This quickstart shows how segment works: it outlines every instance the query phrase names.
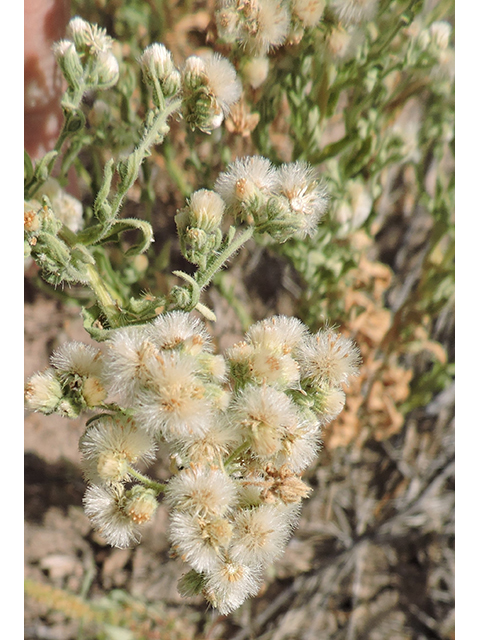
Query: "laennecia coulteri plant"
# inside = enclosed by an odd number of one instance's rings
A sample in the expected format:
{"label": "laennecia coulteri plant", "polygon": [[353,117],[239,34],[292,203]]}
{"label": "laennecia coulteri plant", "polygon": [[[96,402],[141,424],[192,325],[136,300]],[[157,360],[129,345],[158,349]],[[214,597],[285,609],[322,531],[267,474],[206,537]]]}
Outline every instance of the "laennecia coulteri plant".
{"label": "laennecia coulteri plant", "polygon": [[[301,161],[274,167],[267,158],[256,156],[237,158],[218,177],[213,188],[194,191],[175,218],[182,253],[197,269],[194,275],[174,271],[181,281],[167,295],[140,299],[122,297],[99,273],[99,258],[106,242],[127,229],[138,229],[144,240],[129,251],[140,254],[147,249],[153,236],[148,222],[118,217],[121,205],[153,143],[158,145],[169,132],[168,118],[180,113],[189,127],[208,133],[219,127],[243,91],[232,64],[217,54],[189,57],[178,70],[170,52],[159,42],[146,47],[140,60],[144,80],[150,88],[153,106],[146,115],[142,139],[133,152],[117,163],[108,162],[93,208],[94,220],[85,225],[81,203],[65,193],[51,175],[61,147],[82,128],[81,100],[87,90],[110,88],[118,80],[119,66],[105,31],[77,17],[70,22],[67,38],[53,49],[69,87],[62,102],[66,120],[55,150],[26,172],[25,227],[26,256],[35,261],[48,283],[88,286],[96,297],[97,313],[84,311],[85,327],[100,345],[69,342],[54,350],[49,368],[30,377],[25,387],[27,409],[72,418],[92,411],[79,444],[86,484],[84,508],[94,526],[112,546],[127,547],[139,542],[142,529],[153,518],[160,498],[164,500],[170,511],[169,534],[173,553],[181,557],[190,568],[179,581],[178,589],[185,597],[200,594],[222,614],[228,614],[260,590],[264,569],[282,553],[298,521],[302,501],[311,491],[300,476],[318,454],[322,428],[337,416],[345,403],[344,387],[360,366],[359,352],[352,342],[328,326],[314,334],[296,317],[276,316],[254,323],[241,341],[222,354],[215,352],[214,341],[201,316],[212,322],[215,314],[200,301],[201,292],[235,252],[253,235],[279,243],[313,234],[328,205],[327,189],[312,167]],[[166,444],[174,467],[171,478],[164,485],[139,470],[156,459],[159,442]]]}

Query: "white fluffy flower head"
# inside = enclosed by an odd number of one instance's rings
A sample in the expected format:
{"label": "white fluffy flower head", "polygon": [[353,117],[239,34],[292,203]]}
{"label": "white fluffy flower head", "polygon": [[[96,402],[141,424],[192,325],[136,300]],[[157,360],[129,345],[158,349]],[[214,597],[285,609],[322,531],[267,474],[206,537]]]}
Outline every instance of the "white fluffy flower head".
{"label": "white fluffy flower head", "polygon": [[119,482],[129,478],[128,465],[135,464],[138,460],[153,461],[156,447],[145,430],[139,429],[131,419],[114,419],[107,416],[105,419],[96,421],[88,428],[80,440],[79,446],[82,454],[82,465],[85,477],[89,481],[96,484]]}
{"label": "white fluffy flower head", "polygon": [[227,560],[219,564],[207,577],[203,593],[208,601],[217,608],[220,614],[225,615],[238,608],[247,598],[256,594],[259,590],[261,586],[261,576],[259,568],[253,568],[247,565],[231,560]]}
{"label": "white fluffy flower head", "polygon": [[318,24],[322,17],[326,4],[326,0],[293,0],[292,5],[292,13],[296,15],[305,27],[312,27]]}
{"label": "white fluffy flower head", "polygon": [[231,105],[237,102],[240,97],[242,89],[241,84],[237,77],[235,69],[228,60],[217,53],[203,55],[204,67],[204,73],[206,77],[208,86],[216,98],[225,116],[229,113]]}
{"label": "white fluffy flower head", "polygon": [[182,71],[183,101],[183,111],[185,119],[192,129],[197,128],[207,133],[219,127],[230,110],[231,106],[237,102],[240,97],[242,89],[240,82],[237,78],[235,69],[229,61],[217,53],[208,52],[202,56],[191,55],[186,61]]}
{"label": "white fluffy flower head", "polygon": [[176,511],[171,515],[170,530],[170,539],[176,552],[198,572],[211,572],[219,564],[223,551],[231,539],[233,527],[227,518],[216,516],[205,518],[195,514]]}
{"label": "white fluffy flower head", "polygon": [[136,396],[140,389],[149,384],[150,380],[150,364],[159,355],[157,347],[148,339],[148,335],[145,329],[141,327],[126,327],[115,331],[112,337],[107,341],[106,362],[106,376],[111,394],[120,394],[123,403],[130,404]]}
{"label": "white fluffy flower head", "polygon": [[225,204],[220,196],[214,191],[205,189],[201,189],[194,192],[190,198],[189,206],[190,222],[192,226],[203,229],[204,231],[209,232],[217,228],[221,222],[225,208]]}
{"label": "white fluffy flower head", "polygon": [[25,386],[25,403],[27,408],[31,411],[39,411],[48,415],[54,411],[63,396],[60,382],[55,374],[55,371],[49,367],[46,371],[33,374],[28,380]]}
{"label": "white fluffy flower head", "polygon": [[299,473],[305,470],[315,459],[318,453],[320,446],[320,433],[319,422],[314,422],[310,420],[300,421],[290,427],[282,440],[281,446],[273,461],[274,464],[278,469],[285,465],[295,473]]}
{"label": "white fluffy flower head", "polygon": [[134,400],[135,417],[138,424],[151,433],[161,434],[168,442],[187,435],[202,435],[207,430],[211,414],[211,407],[204,385],[197,375],[198,365],[194,357],[174,351],[164,351],[149,363],[148,370],[151,381],[148,388],[140,389]]}
{"label": "white fluffy flower head", "polygon": [[179,311],[173,311],[159,316],[147,327],[147,334],[149,338],[156,347],[161,350],[170,350],[177,349],[192,355],[198,355],[202,350],[211,351],[211,338],[202,322],[198,319],[185,312]]}
{"label": "white fluffy flower head", "polygon": [[172,508],[203,517],[212,516],[222,516],[235,504],[237,490],[235,483],[227,474],[219,469],[207,467],[191,467],[180,472],[170,480],[165,493],[166,503]]}
{"label": "white fluffy flower head", "polygon": [[257,55],[264,55],[274,48],[281,45],[285,41],[290,25],[290,14],[286,3],[281,0],[222,0],[216,12],[216,19],[217,27],[220,37],[229,42],[238,42],[250,53]]}
{"label": "white fluffy flower head", "polygon": [[236,513],[235,520],[234,537],[228,553],[233,559],[251,566],[264,566],[279,557],[283,551],[291,532],[291,520],[286,509],[276,505],[263,504],[255,508],[242,510]]}
{"label": "white fluffy flower head", "polygon": [[360,353],[351,340],[335,332],[331,329],[321,330],[315,335],[306,340],[300,354],[300,359],[303,377],[311,379],[317,383],[324,383],[335,386],[348,383],[350,377],[357,375],[360,361]]}
{"label": "white fluffy flower head", "polygon": [[263,346],[268,348],[275,352],[284,354],[288,354],[295,351],[301,343],[307,333],[307,328],[298,318],[281,315],[282,316],[276,316],[257,322],[250,327],[246,335],[247,340],[257,347]]}
{"label": "white fluffy flower head", "polygon": [[327,208],[328,202],[326,187],[317,177],[314,169],[304,161],[298,161],[293,163],[282,165],[278,171],[279,193],[286,198],[292,211],[298,218],[298,224],[301,236],[313,235],[320,220]]}
{"label": "white fluffy flower head", "polygon": [[238,158],[228,166],[226,171],[219,175],[215,184],[215,189],[223,199],[233,215],[240,213],[243,205],[248,205],[257,201],[261,202],[274,191],[278,183],[276,170],[267,158],[260,156],[248,156],[242,158]]}
{"label": "white fluffy flower head", "polygon": [[257,31],[252,40],[253,49],[263,55],[273,48],[277,47],[284,43],[290,26],[290,14],[284,3],[278,0],[263,0],[258,3],[257,24]]}
{"label": "white fluffy flower head", "polygon": [[253,454],[260,457],[271,456],[278,452],[283,437],[289,425],[296,421],[296,413],[293,404],[285,393],[267,385],[260,386],[250,385],[237,395],[232,405],[232,419],[236,423]]}
{"label": "white fluffy flower head", "polygon": [[76,341],[72,341],[64,344],[57,348],[52,355],[50,360],[53,367],[58,371],[60,375],[76,374],[80,376],[92,376],[101,377],[103,370],[103,362],[101,350],[93,346]]}
{"label": "white fluffy flower head", "polygon": [[94,485],[90,485],[87,489],[84,498],[85,511],[94,526],[110,545],[121,548],[128,547],[138,542],[140,538],[140,533],[138,525],[126,514],[125,509],[126,500],[123,485],[116,484],[111,487]]}

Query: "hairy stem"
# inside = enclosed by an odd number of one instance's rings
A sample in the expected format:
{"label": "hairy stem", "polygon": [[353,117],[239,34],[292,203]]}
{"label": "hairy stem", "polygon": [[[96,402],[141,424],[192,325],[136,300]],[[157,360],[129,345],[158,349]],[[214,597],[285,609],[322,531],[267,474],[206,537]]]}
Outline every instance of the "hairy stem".
{"label": "hairy stem", "polygon": [[249,442],[244,442],[236,448],[226,459],[223,464],[225,469],[228,470],[228,467],[234,463],[249,447]]}
{"label": "hairy stem", "polygon": [[147,488],[151,489],[155,491],[157,495],[164,492],[166,488],[166,484],[159,483],[151,479],[129,466],[128,469],[128,473],[133,477],[140,482]]}
{"label": "hairy stem", "polygon": [[134,170],[129,172],[129,178],[122,181],[118,191],[111,205],[111,213],[112,219],[116,217],[121,206],[124,198],[128,191],[134,184],[142,163],[149,153],[149,149],[155,144],[162,129],[165,127],[167,119],[181,107],[181,99],[172,101],[165,109],[157,113],[151,126],[146,132],[142,140],[130,157],[134,161],[135,165]]}
{"label": "hairy stem", "polygon": [[211,281],[214,276],[222,267],[252,236],[255,228],[252,226],[246,229],[235,237],[231,243],[213,260],[204,272],[200,274],[197,281],[200,289],[204,289]]}
{"label": "hairy stem", "polygon": [[88,276],[88,284],[92,290],[100,306],[108,321],[111,328],[116,328],[122,326],[122,315],[121,308],[116,300],[112,296],[105,285],[103,280],[96,268],[91,264],[86,265],[86,269]]}

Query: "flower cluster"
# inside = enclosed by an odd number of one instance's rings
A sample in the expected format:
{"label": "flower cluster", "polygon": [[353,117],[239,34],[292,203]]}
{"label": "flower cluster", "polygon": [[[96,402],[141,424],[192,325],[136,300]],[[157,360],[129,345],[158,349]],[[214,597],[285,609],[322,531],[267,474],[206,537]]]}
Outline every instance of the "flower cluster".
{"label": "flower cluster", "polygon": [[[139,541],[142,526],[153,518],[161,493],[170,511],[169,534],[173,552],[192,568],[180,579],[179,591],[186,596],[202,593],[208,602],[223,614],[230,613],[261,588],[264,569],[282,553],[299,518],[301,500],[311,491],[300,476],[317,455],[321,428],[338,414],[344,403],[343,385],[358,372],[359,354],[352,342],[328,328],[312,335],[298,319],[278,316],[253,324],[242,341],[220,356],[214,353],[211,337],[203,323],[185,312],[175,311],[160,315],[152,324],[126,327],[111,332],[103,352],[81,343],[68,343],[52,354],[52,367],[28,380],[26,392],[27,406],[33,410],[70,416],[77,414],[65,409],[65,402],[86,409],[100,406],[104,411],[91,419],[80,441],[83,470],[88,486],[84,499],[85,509],[94,527],[114,546],[125,547]],[[145,477],[138,467],[154,461],[159,441],[167,444],[175,469],[167,485]],[[110,404],[104,404],[108,392]]]}
{"label": "flower cluster", "polygon": [[45,370],[33,375],[27,383],[25,391],[26,407],[32,411],[39,411],[45,414],[58,413],[63,416],[71,418],[77,417],[82,411],[101,406],[107,395],[103,380],[103,360],[101,352],[98,348],[78,342],[70,342],[59,347],[52,355],[50,361],[52,365]]}
{"label": "flower cluster", "polygon": [[259,156],[249,156],[236,159],[218,177],[212,190],[202,189],[194,192],[187,202],[185,207],[178,211],[175,219],[182,252],[186,259],[204,270],[210,257],[221,248],[223,237],[220,225],[225,215],[229,215],[237,222],[247,223],[258,235],[267,234],[274,241],[283,242],[293,237],[303,238],[314,234],[320,220],[327,208],[328,198],[325,183],[320,180],[311,166],[302,161],[284,164],[276,169],[267,158]]}
{"label": "flower cluster", "polygon": [[78,231],[83,225],[83,208],[80,202],[61,189],[56,181],[49,179],[41,188],[39,195],[43,194],[42,198],[43,204],[34,198],[24,202],[24,256],[25,260],[33,258],[40,269],[44,279],[55,286],[63,282],[87,282],[87,277],[84,266],[93,260],[83,246],[78,245],[72,249],[58,234],[64,225],[71,231]]}
{"label": "flower cluster", "polygon": [[226,205],[226,212],[243,221],[254,225],[257,233],[268,233],[275,241],[282,242],[293,236],[303,238],[314,233],[321,218],[327,209],[328,199],[325,183],[317,177],[314,169],[304,161],[283,164],[279,168],[275,168],[268,159],[260,156],[250,156],[235,160],[218,178],[215,184],[215,189],[223,199]]}
{"label": "flower cluster", "polygon": [[218,176],[213,190],[201,189],[192,194],[185,207],[178,211],[175,219],[183,255],[191,262],[205,270],[207,258],[220,248],[222,241],[221,223],[225,215],[229,215],[237,222],[242,222],[252,227],[257,235],[267,234],[273,240],[281,243],[293,237],[303,238],[314,234],[320,220],[327,209],[328,201],[326,186],[310,165],[302,161],[284,164],[277,168],[272,165],[268,159],[260,156],[245,156],[234,161]]}
{"label": "flower cluster", "polygon": [[55,43],[53,50],[58,63],[70,87],[79,89],[82,85],[105,89],[111,87],[117,82],[119,75],[119,67],[118,62],[112,51],[113,40],[107,35],[105,30],[78,17],[70,19],[67,30],[68,38]]}
{"label": "flower cluster", "polygon": [[231,46],[240,46],[243,51],[242,55],[241,72],[244,79],[253,89],[257,88],[267,79],[269,67],[268,54],[283,45],[298,45],[307,33],[324,22],[324,49],[326,56],[335,59],[347,59],[355,53],[364,36],[362,25],[373,19],[378,10],[378,0],[218,0],[215,15],[216,26],[219,37]]}
{"label": "flower cluster", "polygon": [[[234,104],[239,100],[242,88],[234,67],[228,60],[217,53],[210,52],[200,56],[193,55],[188,58],[181,69],[176,67],[171,53],[162,43],[153,43],[145,48],[139,59],[144,81],[152,89],[152,99],[156,109],[165,110],[166,101],[180,98],[183,115],[189,127],[208,133],[220,126]],[[76,16],[68,23],[67,38],[54,44],[53,52],[68,84],[70,101],[66,103],[69,108],[82,92],[92,88],[103,89],[111,87],[117,82],[119,75],[119,64],[112,51],[114,40],[107,35],[105,30]]]}
{"label": "flower cluster", "polygon": [[40,209],[41,207],[39,200],[44,196],[48,198],[54,215],[73,232],[77,232],[82,229],[84,223],[83,214],[83,207],[81,202],[63,189],[55,178],[50,177],[40,188],[36,195],[36,199],[26,204],[31,208]]}
{"label": "flower cluster", "polygon": [[153,89],[153,100],[157,107],[162,108],[164,100],[181,94],[182,112],[186,122],[192,130],[197,129],[209,133],[220,126],[234,104],[239,100],[242,88],[233,65],[219,54],[210,52],[201,56],[193,55],[187,58],[181,70],[175,67],[171,53],[162,44],[154,43],[145,49],[140,59],[144,79]]}
{"label": "flower cluster", "polygon": [[242,88],[240,82],[237,78],[235,69],[229,61],[216,53],[209,53],[202,56],[191,56],[186,60],[182,73],[183,107],[183,115],[188,125],[193,129],[197,128],[204,132],[208,133],[219,127],[230,110],[231,106],[239,100]]}
{"label": "flower cluster", "polygon": [[305,28],[315,27],[321,20],[325,8],[326,0],[219,0],[215,16],[218,33],[223,40],[230,43],[237,42],[246,49],[247,53],[256,56],[263,56],[273,49],[287,42],[297,42],[302,38]]}
{"label": "flower cluster", "polygon": [[325,0],[294,0],[290,2],[283,0],[219,0],[215,14],[216,25],[219,37],[226,43],[240,45],[244,51],[242,66],[242,76],[255,89],[264,82],[268,74],[269,63],[267,54],[282,45],[288,43],[298,43],[302,38],[305,30],[316,26],[321,21],[325,7]]}

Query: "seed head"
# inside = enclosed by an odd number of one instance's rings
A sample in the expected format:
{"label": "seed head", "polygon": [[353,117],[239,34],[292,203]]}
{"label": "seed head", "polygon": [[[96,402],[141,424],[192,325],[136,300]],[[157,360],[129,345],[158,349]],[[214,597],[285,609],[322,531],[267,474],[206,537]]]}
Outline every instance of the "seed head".
{"label": "seed head", "polygon": [[256,594],[259,590],[261,586],[261,576],[259,568],[253,568],[247,565],[228,559],[219,564],[212,572],[207,575],[203,592],[207,600],[218,610],[221,615],[225,615],[238,608],[247,598]]}
{"label": "seed head", "polygon": [[165,494],[166,503],[172,508],[203,517],[222,516],[232,507],[235,502],[237,489],[233,480],[224,472],[219,469],[204,467],[193,467],[181,471],[169,481]]}
{"label": "seed head", "polygon": [[360,354],[358,349],[351,340],[342,336],[331,329],[325,329],[306,339],[300,351],[299,357],[302,370],[302,377],[310,379],[317,383],[325,383],[332,386],[339,386],[343,384],[348,384],[349,378],[358,374],[360,359]]}
{"label": "seed head", "polygon": [[106,486],[90,485],[87,489],[84,498],[85,513],[90,519],[94,527],[105,539],[110,545],[121,548],[128,547],[138,542],[140,538],[139,526],[129,517],[125,510],[125,493],[123,485],[116,484],[110,487]]}

